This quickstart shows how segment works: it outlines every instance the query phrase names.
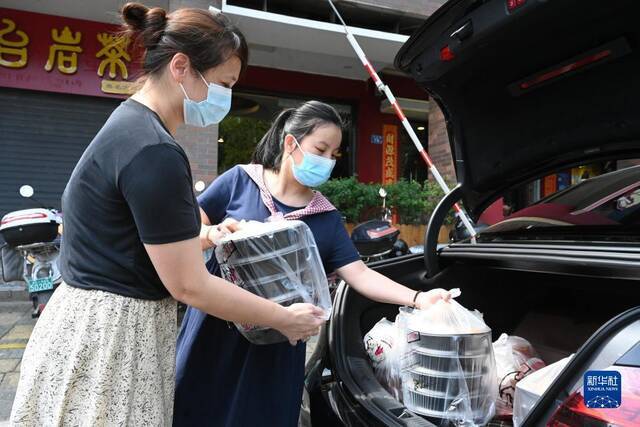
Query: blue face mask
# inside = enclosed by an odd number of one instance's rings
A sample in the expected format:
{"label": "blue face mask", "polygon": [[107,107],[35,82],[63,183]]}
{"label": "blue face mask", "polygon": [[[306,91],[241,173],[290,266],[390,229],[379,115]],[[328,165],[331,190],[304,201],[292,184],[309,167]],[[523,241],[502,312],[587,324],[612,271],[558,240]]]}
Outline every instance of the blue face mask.
{"label": "blue face mask", "polygon": [[336,162],[335,159],[330,159],[317,155],[303,151],[296,139],[293,139],[303,155],[303,159],[300,165],[296,164],[292,156],[292,169],[295,179],[301,184],[308,187],[316,187],[321,185],[329,179]]}
{"label": "blue face mask", "polygon": [[185,96],[184,103],[184,120],[185,124],[199,127],[205,127],[214,124],[218,124],[228,113],[230,109],[232,92],[231,89],[212,83],[208,83],[200,73],[200,76],[208,88],[207,98],[200,102],[196,102],[190,99],[181,83],[180,86]]}

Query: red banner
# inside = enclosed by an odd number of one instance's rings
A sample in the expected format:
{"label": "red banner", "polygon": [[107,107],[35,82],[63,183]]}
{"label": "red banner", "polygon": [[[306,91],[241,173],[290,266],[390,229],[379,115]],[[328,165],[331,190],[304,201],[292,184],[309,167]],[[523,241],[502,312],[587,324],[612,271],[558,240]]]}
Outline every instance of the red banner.
{"label": "red banner", "polygon": [[398,160],[398,127],[395,125],[383,125],[383,143],[382,147],[383,151],[382,160],[382,184],[385,185],[393,183],[397,181],[398,167],[397,168]]}
{"label": "red banner", "polygon": [[139,74],[140,64],[132,50],[130,40],[117,35],[120,28],[116,25],[41,14],[10,9],[0,8],[0,86],[56,92],[97,96],[121,97],[133,92],[134,82]]}
{"label": "red banner", "polygon": [[557,185],[557,177],[554,173],[554,175],[550,175],[545,177],[543,183],[543,197],[545,197],[555,193],[558,190]]}

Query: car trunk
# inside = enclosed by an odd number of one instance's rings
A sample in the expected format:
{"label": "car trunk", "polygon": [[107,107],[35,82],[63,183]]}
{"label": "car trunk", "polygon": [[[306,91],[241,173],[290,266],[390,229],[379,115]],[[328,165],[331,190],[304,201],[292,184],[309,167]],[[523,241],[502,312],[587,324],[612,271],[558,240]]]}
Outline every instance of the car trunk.
{"label": "car trunk", "polygon": [[[410,38],[396,58],[397,67],[411,74],[441,107],[446,117],[459,185],[445,198],[433,214],[427,232],[424,256],[409,256],[372,265],[380,273],[414,289],[461,288],[460,304],[482,312],[496,339],[501,333],[520,336],[530,341],[545,362],[552,363],[576,351],[608,320],[637,305],[640,259],[637,242],[622,243],[615,234],[601,235],[594,229],[593,237],[580,242],[570,236],[548,236],[546,241],[499,244],[456,244],[437,251],[437,232],[451,206],[460,199],[475,220],[487,206],[506,191],[559,169],[602,159],[637,158],[640,151],[640,113],[637,100],[640,96],[640,27],[637,23],[640,2],[628,0],[613,2],[586,0],[508,2],[504,0],[451,0],[425,22],[424,26]],[[347,425],[430,425],[421,418],[411,414],[378,384],[361,339],[383,317],[393,321],[399,307],[372,302],[343,284],[336,293],[334,312],[326,334],[329,357],[322,362],[331,370],[330,400],[343,399],[352,410],[339,412]],[[522,5],[509,12],[509,3]]]}
{"label": "car trunk", "polygon": [[[609,279],[506,269],[486,266],[481,263],[460,262],[453,260],[435,277],[427,279],[423,257],[409,256],[372,267],[388,277],[415,289],[450,288],[459,287],[463,294],[457,299],[464,307],[481,311],[487,324],[491,327],[494,341],[502,333],[520,336],[530,341],[543,360],[549,364],[577,351],[584,342],[605,323],[616,315],[637,304],[637,281],[614,278]],[[367,425],[425,425],[416,417],[406,417],[403,405],[386,392],[375,377],[362,343],[364,335],[383,317],[393,320],[399,311],[397,306],[374,303],[345,286],[338,291],[328,337],[332,359],[329,365],[334,371],[334,375],[341,380],[341,387],[362,406],[362,422]]]}

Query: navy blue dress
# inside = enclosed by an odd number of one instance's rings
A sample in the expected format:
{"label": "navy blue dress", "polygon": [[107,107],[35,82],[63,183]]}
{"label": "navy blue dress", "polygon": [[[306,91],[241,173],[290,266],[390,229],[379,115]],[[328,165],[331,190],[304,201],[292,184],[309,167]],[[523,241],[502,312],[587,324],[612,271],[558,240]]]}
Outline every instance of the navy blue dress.
{"label": "navy blue dress", "polygon": [[[294,347],[287,342],[269,345],[255,345],[248,342],[233,325],[191,307],[187,310],[178,338],[174,426],[262,426],[295,427],[298,423],[304,378],[305,344],[301,343]],[[199,198],[199,203],[213,224],[221,223],[225,217],[264,221],[270,214],[261,199],[258,187],[241,168],[235,167],[216,179]],[[360,259],[344,227],[339,212],[331,211],[302,218],[314,235],[326,272],[330,272]],[[284,214],[299,209],[286,206],[274,199],[277,208]],[[214,257],[207,266],[210,272],[219,276],[219,267]]]}

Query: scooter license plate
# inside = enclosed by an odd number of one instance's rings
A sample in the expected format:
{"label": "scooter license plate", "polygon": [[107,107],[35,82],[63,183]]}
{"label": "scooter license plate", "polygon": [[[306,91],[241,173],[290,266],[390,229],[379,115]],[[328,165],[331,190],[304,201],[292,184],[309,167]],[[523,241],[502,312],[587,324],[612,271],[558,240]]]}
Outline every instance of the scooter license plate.
{"label": "scooter license plate", "polygon": [[41,292],[53,289],[54,285],[52,277],[47,277],[33,280],[29,280],[28,285],[29,293]]}

